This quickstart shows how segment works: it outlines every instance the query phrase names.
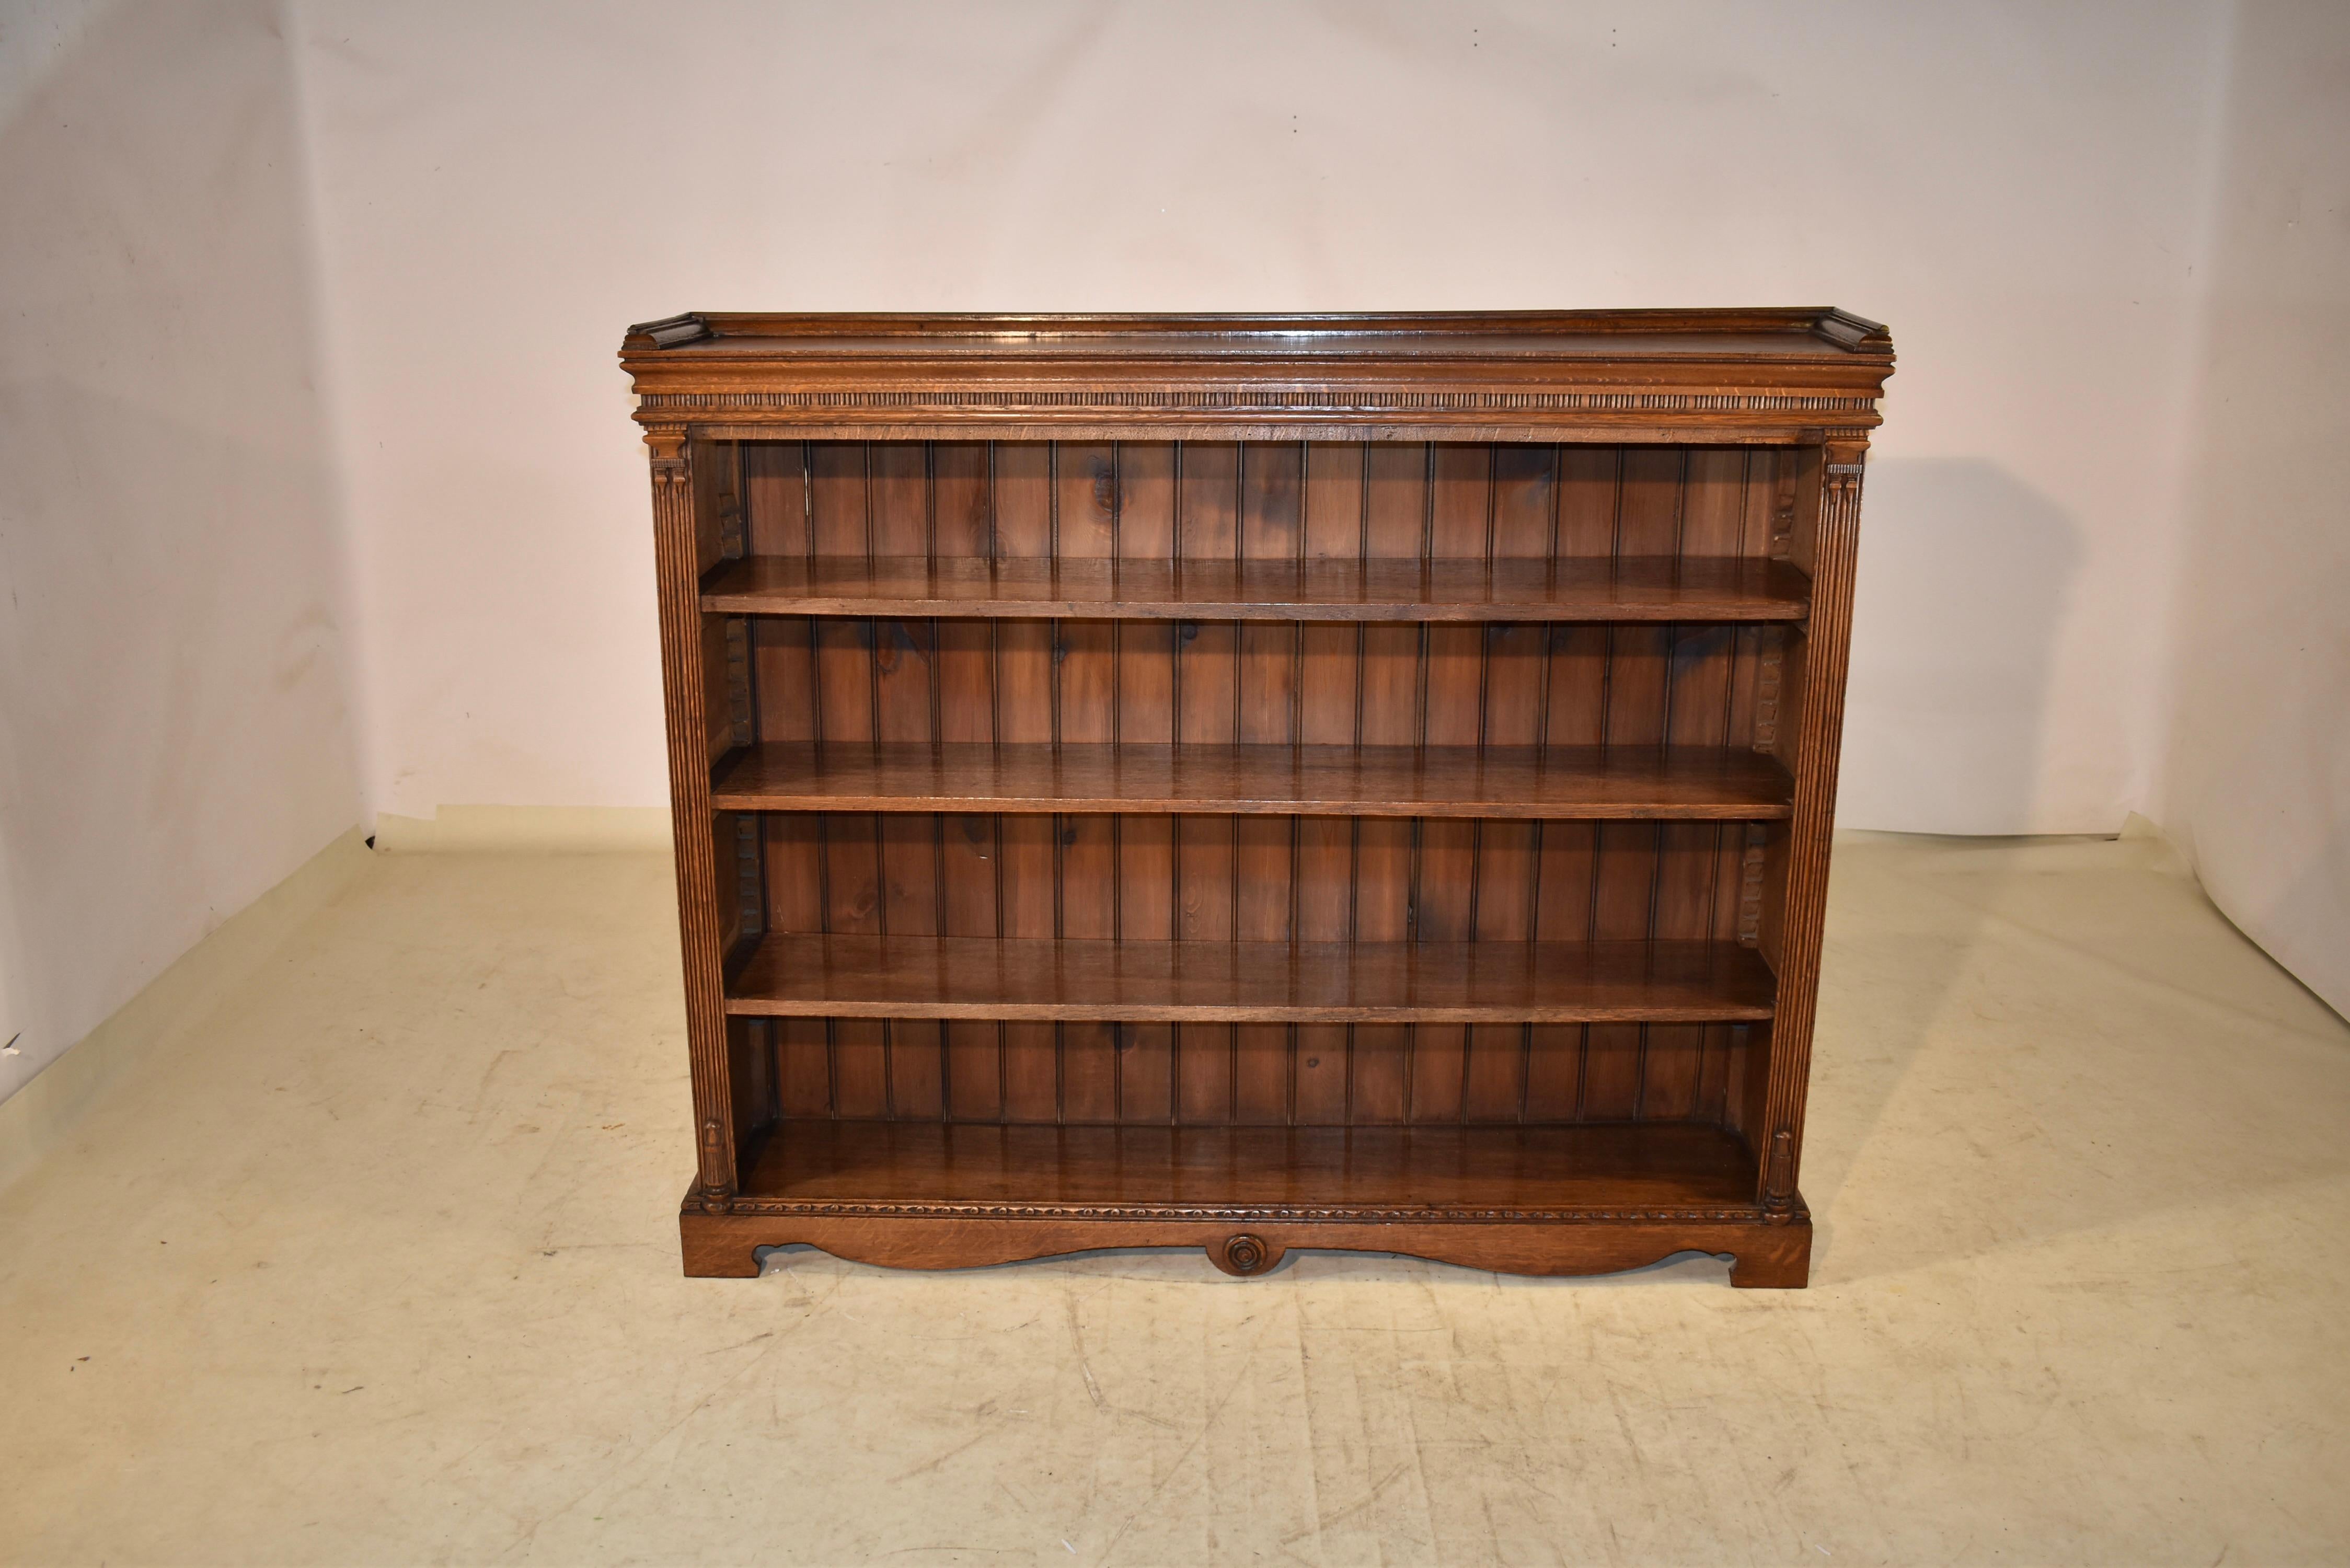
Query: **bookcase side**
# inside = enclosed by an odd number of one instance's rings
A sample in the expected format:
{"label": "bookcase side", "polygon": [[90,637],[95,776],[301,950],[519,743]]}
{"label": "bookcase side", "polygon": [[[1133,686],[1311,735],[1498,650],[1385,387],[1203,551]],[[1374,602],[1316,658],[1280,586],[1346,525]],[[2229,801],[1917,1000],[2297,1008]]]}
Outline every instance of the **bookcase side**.
{"label": "bookcase side", "polygon": [[1794,778],[1794,809],[1783,836],[1783,878],[1776,876],[1777,908],[1765,913],[1763,947],[1779,972],[1762,1117],[1755,1129],[1760,1198],[1768,1218],[1781,1222],[1795,1216],[1812,1038],[1814,1023],[1849,647],[1866,431],[1831,431],[1804,454],[1790,558],[1813,576],[1811,610],[1787,667],[1794,722],[1781,730],[1780,754]]}
{"label": "bookcase side", "polygon": [[681,426],[647,429],[652,494],[665,716],[690,1058],[697,1148],[697,1179],[691,1200],[709,1212],[726,1212],[738,1188],[727,1027],[723,1004],[723,961],[710,795],[711,723],[699,587],[716,519],[701,516],[696,479],[697,452]]}

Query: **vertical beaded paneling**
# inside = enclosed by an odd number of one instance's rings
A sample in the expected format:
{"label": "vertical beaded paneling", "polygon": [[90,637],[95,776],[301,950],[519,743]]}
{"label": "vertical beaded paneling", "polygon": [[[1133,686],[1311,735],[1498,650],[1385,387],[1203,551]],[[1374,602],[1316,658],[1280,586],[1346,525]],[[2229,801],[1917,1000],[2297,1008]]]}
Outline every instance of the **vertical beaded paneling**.
{"label": "vertical beaded paneling", "polygon": [[[1754,743],[1777,628],[759,618],[748,667],[760,740],[1560,746],[1738,746]],[[810,442],[754,447],[744,462],[753,554],[1222,560],[1762,555],[1783,550],[1794,462],[1780,450],[1267,442]],[[771,929],[1169,940],[1737,940],[1754,892],[1743,828],[1725,825],[1081,815],[952,818],[889,814],[770,816],[764,857]],[[785,1100],[801,1114],[987,1120],[1297,1123],[1501,1122],[1720,1116],[1730,1058],[1727,1031],[1666,1026],[1105,1027],[840,1022],[779,1029]]]}

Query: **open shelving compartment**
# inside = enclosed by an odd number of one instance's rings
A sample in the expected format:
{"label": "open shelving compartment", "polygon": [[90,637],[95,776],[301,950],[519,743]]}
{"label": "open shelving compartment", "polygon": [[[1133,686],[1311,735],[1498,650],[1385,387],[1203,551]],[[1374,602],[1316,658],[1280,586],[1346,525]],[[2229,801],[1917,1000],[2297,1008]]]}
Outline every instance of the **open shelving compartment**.
{"label": "open shelving compartment", "polygon": [[[634,331],[626,348],[652,448],[700,1169],[681,1217],[690,1273],[754,1273],[757,1248],[802,1241],[866,1262],[927,1266],[991,1262],[1110,1245],[1200,1245],[1228,1272],[1261,1272],[1294,1246],[1377,1249],[1526,1272],[1598,1272],[1691,1248],[1731,1254],[1739,1284],[1803,1283],[1811,1228],[1795,1189],[1863,441],[1891,354],[1879,330],[1828,312],[1170,324],[1141,318],[688,317]],[[1431,395],[1416,423],[1347,377],[1419,384],[1441,348],[1511,388]],[[1457,423],[1469,397],[1544,423]],[[1625,393],[1640,387],[1702,371],[1701,391]]]}

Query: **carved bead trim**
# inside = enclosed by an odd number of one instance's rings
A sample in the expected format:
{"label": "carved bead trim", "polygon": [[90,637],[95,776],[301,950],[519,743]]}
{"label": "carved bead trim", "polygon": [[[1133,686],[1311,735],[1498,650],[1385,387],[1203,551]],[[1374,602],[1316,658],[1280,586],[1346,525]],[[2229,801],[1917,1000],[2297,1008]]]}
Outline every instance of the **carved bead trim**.
{"label": "carved bead trim", "polygon": [[742,932],[745,935],[764,933],[764,867],[760,831],[761,818],[754,813],[741,813],[735,816],[735,866]]}
{"label": "carved bead trim", "polygon": [[732,742],[738,747],[754,744],[756,733],[750,630],[747,618],[737,617],[727,619],[724,628]]}
{"label": "carved bead trim", "polygon": [[1765,638],[1757,660],[1756,698],[1752,747],[1757,752],[1771,752],[1776,745],[1782,681],[1783,652],[1778,638]]}
{"label": "carved bead trim", "polygon": [[1763,1217],[1752,1209],[1714,1210],[1664,1209],[1580,1210],[1353,1209],[1330,1207],[1250,1207],[1020,1206],[980,1203],[958,1204],[824,1203],[738,1197],[732,1205],[734,1214],[812,1218],[1004,1220],[1332,1223],[1522,1223],[1661,1222],[1761,1223]]}
{"label": "carved bead trim", "polygon": [[1771,558],[1783,561],[1790,559],[1796,504],[1796,474],[1794,462],[1783,462],[1773,503],[1768,553]]}
{"label": "carved bead trim", "polygon": [[1758,945],[1762,896],[1762,886],[1767,830],[1758,824],[1750,824],[1745,826],[1741,881],[1738,929],[1738,939],[1742,945],[1752,947]]}
{"label": "carved bead trim", "polygon": [[723,558],[730,560],[741,559],[745,554],[747,545],[743,509],[737,496],[730,493],[720,495],[718,505],[720,552]]}
{"label": "carved bead trim", "polygon": [[1677,412],[1728,411],[1874,412],[1876,398],[1822,394],[1593,392],[1388,391],[1323,389],[1297,391],[1251,389],[1159,389],[1135,390],[1090,389],[1046,391],[870,390],[808,392],[648,392],[639,397],[642,408],[672,412],[712,412],[767,410],[1092,410],[1106,409],[1246,410],[1520,410]]}

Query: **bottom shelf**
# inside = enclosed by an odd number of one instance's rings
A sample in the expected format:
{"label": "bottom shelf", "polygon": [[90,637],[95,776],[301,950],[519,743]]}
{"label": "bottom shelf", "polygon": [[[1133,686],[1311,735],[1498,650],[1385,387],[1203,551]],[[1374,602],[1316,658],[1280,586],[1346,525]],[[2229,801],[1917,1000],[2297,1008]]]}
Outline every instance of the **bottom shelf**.
{"label": "bottom shelf", "polygon": [[1558,1212],[1737,1209],[1754,1201],[1754,1164],[1738,1137],[1713,1126],[1668,1122],[1591,1126],[1201,1127],[963,1124],[813,1120],[783,1122],[765,1141],[742,1187],[744,1206],[849,1206],[883,1212],[1040,1208],[1265,1214],[1303,1208],[1444,1220],[1464,1212]]}
{"label": "bottom shelf", "polygon": [[1594,1274],[1638,1267],[1687,1250],[1731,1255],[1734,1285],[1795,1288],[1807,1281],[1812,1229],[1799,1197],[1773,1213],[1757,1202],[1754,1164],[1737,1137],[1710,1125],[1664,1122],[1587,1126],[1284,1127],[1003,1125],[812,1120],[782,1122],[763,1143],[737,1195],[690,1193],[680,1224],[688,1275],[753,1277],[763,1248],[805,1243],[855,1262],[910,1268],[965,1268],[1113,1247],[1197,1247],[1232,1275],[1264,1273],[1294,1248],[1398,1253],[1516,1274]]}

